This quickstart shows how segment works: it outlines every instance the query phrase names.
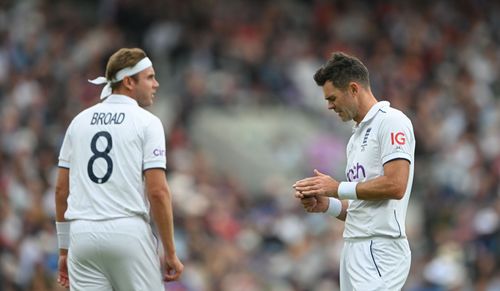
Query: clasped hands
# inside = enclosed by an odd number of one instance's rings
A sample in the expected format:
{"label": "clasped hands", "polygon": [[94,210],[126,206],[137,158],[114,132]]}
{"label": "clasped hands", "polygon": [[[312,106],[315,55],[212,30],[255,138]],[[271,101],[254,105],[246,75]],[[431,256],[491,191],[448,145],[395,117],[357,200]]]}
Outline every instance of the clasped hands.
{"label": "clasped hands", "polygon": [[328,209],[329,205],[328,197],[333,197],[338,198],[338,192],[339,182],[328,175],[322,173],[315,169],[313,177],[305,178],[296,182],[292,186],[295,190],[295,197],[301,200],[301,202],[305,210],[309,212],[324,212]]}

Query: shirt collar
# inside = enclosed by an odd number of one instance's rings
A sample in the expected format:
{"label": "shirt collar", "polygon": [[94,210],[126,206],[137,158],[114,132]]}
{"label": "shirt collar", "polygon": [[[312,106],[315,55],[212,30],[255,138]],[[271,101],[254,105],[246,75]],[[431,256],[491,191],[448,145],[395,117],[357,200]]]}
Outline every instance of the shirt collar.
{"label": "shirt collar", "polygon": [[371,107],[363,119],[359,124],[353,126],[353,132],[361,126],[373,118],[378,112],[378,111],[390,106],[390,102],[386,101],[379,101]]}
{"label": "shirt collar", "polygon": [[139,106],[136,100],[128,96],[119,94],[113,94],[109,96],[102,102],[105,103],[111,103],[130,104]]}

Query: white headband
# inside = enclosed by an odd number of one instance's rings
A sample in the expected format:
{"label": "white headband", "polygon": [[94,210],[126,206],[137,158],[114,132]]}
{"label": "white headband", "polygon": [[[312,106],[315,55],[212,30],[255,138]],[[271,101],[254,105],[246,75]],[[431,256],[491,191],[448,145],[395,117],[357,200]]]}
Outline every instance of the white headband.
{"label": "white headband", "polygon": [[115,83],[123,80],[125,77],[134,75],[146,69],[147,68],[152,66],[151,60],[147,57],[145,57],[135,65],[131,67],[124,68],[116,73],[116,77],[112,80],[108,80],[104,77],[101,76],[96,78],[93,80],[88,80],[91,84],[99,85],[106,84],[101,92],[100,99],[103,99],[112,94],[111,83]]}

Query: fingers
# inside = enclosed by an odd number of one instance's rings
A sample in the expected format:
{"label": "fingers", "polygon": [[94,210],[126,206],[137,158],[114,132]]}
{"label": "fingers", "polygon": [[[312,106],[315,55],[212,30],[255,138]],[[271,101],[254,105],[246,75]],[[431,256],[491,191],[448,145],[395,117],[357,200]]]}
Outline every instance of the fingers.
{"label": "fingers", "polygon": [[294,194],[294,197],[298,199],[308,198],[316,196],[319,192],[315,190],[311,190],[312,189],[308,190],[296,190]]}
{"label": "fingers", "polygon": [[308,197],[310,198],[305,198],[301,199],[301,204],[302,202],[303,207],[306,211],[310,212],[314,211],[315,208],[317,204],[317,199],[314,197]]}
{"label": "fingers", "polygon": [[58,284],[65,288],[69,288],[69,281],[67,265],[67,261],[66,256],[60,256],[58,262],[58,271],[59,271],[57,279]]}
{"label": "fingers", "polygon": [[180,276],[180,273],[179,273],[172,269],[168,270],[166,270],[164,277],[164,281],[166,281],[168,282],[177,280]]}
{"label": "fingers", "polygon": [[173,262],[169,263],[167,263],[165,272],[164,277],[164,281],[168,281],[166,282],[178,280],[182,273],[184,268],[184,265],[176,258]]}
{"label": "fingers", "polygon": [[317,183],[317,177],[308,177],[310,178],[305,178],[294,183],[293,186],[309,186],[313,185]]}
{"label": "fingers", "polygon": [[303,194],[298,191],[296,191],[294,195],[296,197],[294,198],[300,199],[305,198],[301,195]]}
{"label": "fingers", "polygon": [[313,197],[315,195],[311,195],[307,192],[303,192],[297,191],[295,193],[295,197],[299,199],[301,199],[309,197]]}
{"label": "fingers", "polygon": [[66,273],[64,273],[60,272],[57,279],[58,284],[65,288],[69,288],[69,279]]}
{"label": "fingers", "polygon": [[304,207],[314,207],[317,203],[317,199],[314,197],[309,197],[307,198],[303,198],[302,197],[301,202]]}
{"label": "fingers", "polygon": [[307,179],[300,180],[296,182],[291,186],[296,189],[299,188],[302,190],[305,190],[306,187],[311,187],[316,185],[317,183],[316,179],[314,178],[305,178]]}
{"label": "fingers", "polygon": [[321,195],[322,192],[320,187],[316,186],[307,186],[305,187],[294,187],[296,191],[295,193],[295,197],[300,199],[308,197],[312,197],[314,196]]}
{"label": "fingers", "polygon": [[183,269],[183,265],[179,265],[181,266],[176,266],[176,268],[168,267],[167,268],[164,276],[164,280],[168,282],[178,280],[182,273]]}
{"label": "fingers", "polygon": [[304,209],[308,212],[315,212],[315,206],[310,206],[312,207],[305,207]]}
{"label": "fingers", "polygon": [[327,175],[322,173],[319,171],[320,170],[314,169],[314,171],[313,171],[316,176],[325,176]]}
{"label": "fingers", "polygon": [[302,198],[316,196],[328,196],[331,191],[332,185],[335,181],[329,176],[322,173],[315,169],[314,172],[316,176],[303,179],[296,182],[292,186],[296,192],[299,192],[294,195],[298,198]]}

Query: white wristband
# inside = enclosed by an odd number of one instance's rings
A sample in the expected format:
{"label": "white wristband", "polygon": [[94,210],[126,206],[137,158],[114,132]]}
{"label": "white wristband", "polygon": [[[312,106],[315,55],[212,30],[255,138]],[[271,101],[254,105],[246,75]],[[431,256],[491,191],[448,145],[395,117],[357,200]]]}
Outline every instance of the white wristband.
{"label": "white wristband", "polygon": [[357,199],[356,187],[358,183],[359,182],[342,182],[339,184],[338,191],[338,195],[339,199],[344,200],[344,199],[355,200]]}
{"label": "white wristband", "polygon": [[340,214],[342,210],[342,205],[341,201],[335,198],[330,198],[329,196],[329,206],[327,210],[326,209],[326,213],[334,217],[338,217]]}
{"label": "white wristband", "polygon": [[70,223],[68,222],[57,222],[56,220],[56,228],[58,240],[58,245],[60,249],[67,249],[69,248],[69,244],[70,238],[69,239],[70,227]]}

